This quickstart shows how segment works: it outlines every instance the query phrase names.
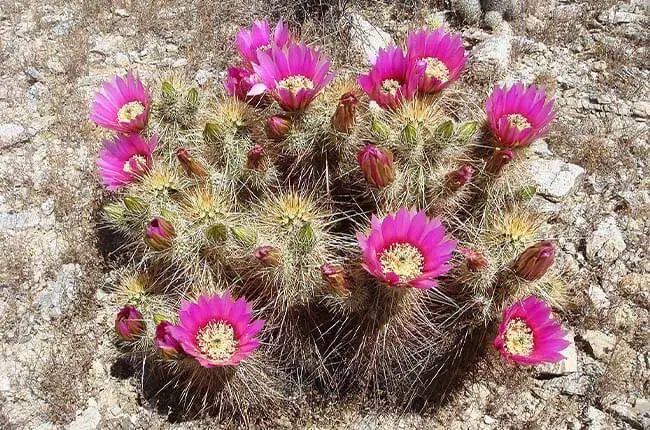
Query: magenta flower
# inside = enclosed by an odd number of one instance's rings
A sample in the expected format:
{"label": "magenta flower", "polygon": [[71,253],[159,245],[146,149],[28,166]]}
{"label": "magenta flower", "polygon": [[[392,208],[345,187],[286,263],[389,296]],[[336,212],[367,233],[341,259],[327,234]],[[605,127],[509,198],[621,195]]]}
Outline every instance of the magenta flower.
{"label": "magenta flower", "polygon": [[137,134],[131,134],[127,135],[118,135],[114,137],[113,141],[105,140],[102,142],[103,148],[98,159],[99,173],[107,190],[114,191],[125,185],[136,181],[151,168],[153,163],[152,154],[157,144],[158,139],[157,135],[152,136],[148,142],[141,136]]}
{"label": "magenta flower", "polygon": [[203,366],[209,368],[220,366],[235,366],[250,355],[260,344],[259,340],[254,338],[260,331],[264,324],[263,320],[251,320],[251,307],[243,297],[234,301],[230,294],[227,290],[221,297],[217,295],[201,295],[196,303],[183,301],[179,313],[179,325],[170,327],[170,333],[181,345],[186,354],[193,357]]}
{"label": "magenta flower", "polygon": [[374,214],[371,221],[371,230],[368,236],[358,233],[357,238],[363,253],[364,262],[363,267],[372,275],[391,286],[409,286],[417,288],[431,288],[437,286],[436,278],[447,273],[452,267],[448,262],[452,256],[457,241],[445,239],[445,229],[438,218],[430,220],[424,211],[417,212],[402,208],[394,215],[390,214],[380,221]]}
{"label": "magenta flower", "polygon": [[538,89],[533,85],[527,87],[521,82],[515,84],[508,89],[496,87],[486,101],[485,106],[489,125],[499,146],[513,148],[526,146],[536,139],[544,135],[548,125],[554,118],[554,100],[547,100],[546,94],[542,89]]}
{"label": "magenta flower", "polygon": [[236,37],[236,43],[237,49],[241,57],[250,64],[259,64],[258,55],[261,52],[265,52],[275,47],[282,48],[288,45],[292,38],[288,28],[282,21],[278,22],[274,30],[273,34],[271,34],[268,20],[254,21],[250,30],[241,28]]}
{"label": "magenta flower", "polygon": [[329,60],[321,55],[318,50],[299,44],[293,43],[284,48],[274,48],[269,52],[258,52],[259,64],[253,64],[254,70],[263,82],[254,86],[248,94],[252,96],[258,95],[266,91],[270,91],[278,102],[281,108],[287,111],[297,111],[305,109],[317,95],[333,78],[334,74],[329,72]]}
{"label": "magenta flower", "polygon": [[407,41],[407,50],[409,61],[414,62],[423,62],[425,69],[418,86],[419,91],[425,93],[434,93],[442,90],[458,79],[466,61],[465,52],[462,40],[459,36],[448,34],[442,26],[430,32],[425,29],[418,32],[409,34]]}
{"label": "magenta flower", "polygon": [[173,225],[162,217],[154,217],[148,224],[146,229],[144,242],[153,249],[159,251],[165,250],[171,246],[171,241],[176,235],[175,229]]}
{"label": "magenta flower", "polygon": [[133,306],[127,305],[121,309],[116,316],[115,325],[115,330],[120,337],[125,340],[133,340],[142,335],[145,330],[142,314]]}
{"label": "magenta flower", "polygon": [[370,98],[385,108],[394,108],[404,99],[409,99],[415,97],[420,79],[425,70],[425,63],[409,62],[401,48],[391,46],[385,49],[380,49],[375,63],[367,75],[360,75],[357,82]]}
{"label": "magenta flower", "polygon": [[246,68],[231,66],[227,70],[227,78],[224,87],[229,94],[242,101],[248,102],[251,104],[258,104],[263,98],[259,96],[253,97],[247,95],[253,86],[259,83],[259,77],[252,71]]}
{"label": "magenta flower", "polygon": [[560,352],[570,344],[564,338],[567,334],[553,318],[550,309],[543,300],[538,300],[535,296],[531,296],[504,310],[502,323],[500,324],[498,334],[494,341],[494,345],[499,351],[504,359],[517,363],[527,365],[561,361],[564,357]]}
{"label": "magenta flower", "polygon": [[102,91],[97,93],[91,107],[90,119],[99,125],[120,133],[139,133],[146,127],[151,106],[151,95],[139,79],[129,72],[126,79],[115,75],[110,82],[104,83]]}
{"label": "magenta flower", "polygon": [[184,354],[183,350],[180,344],[171,334],[171,329],[174,325],[168,321],[164,320],[157,325],[154,340],[155,346],[166,359],[177,359],[183,356]]}

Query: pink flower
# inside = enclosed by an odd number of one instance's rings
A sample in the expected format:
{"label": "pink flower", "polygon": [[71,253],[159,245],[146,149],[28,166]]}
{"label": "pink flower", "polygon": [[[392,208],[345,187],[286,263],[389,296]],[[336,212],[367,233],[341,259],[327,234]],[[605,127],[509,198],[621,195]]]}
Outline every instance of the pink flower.
{"label": "pink flower", "polygon": [[395,178],[395,170],[393,162],[393,156],[391,152],[380,148],[372,144],[368,144],[357,152],[357,160],[366,180],[375,187],[382,188],[391,184]]}
{"label": "pink flower", "polygon": [[564,357],[561,353],[570,343],[564,339],[566,333],[556,321],[552,318],[551,311],[544,301],[538,299],[533,295],[504,310],[503,315],[503,320],[499,327],[498,335],[494,341],[494,345],[499,351],[504,359],[517,363],[527,365],[561,361]]}
{"label": "pink flower", "polygon": [[414,98],[418,88],[418,83],[425,70],[425,63],[409,62],[401,48],[391,46],[385,49],[380,49],[375,63],[367,75],[360,75],[357,82],[370,98],[385,108],[394,108],[404,99]]}
{"label": "pink flower", "polygon": [[238,99],[255,105],[260,103],[263,98],[259,96],[253,97],[247,95],[253,86],[259,83],[259,77],[252,71],[246,68],[231,66],[227,70],[227,78],[224,87],[228,93]]}
{"label": "pink flower", "polygon": [[363,253],[364,262],[363,267],[372,275],[391,286],[409,286],[417,288],[431,288],[437,286],[436,278],[447,273],[453,267],[447,263],[451,258],[457,242],[445,239],[445,229],[437,218],[430,220],[424,211],[417,212],[402,208],[394,215],[390,214],[380,221],[374,214],[371,221],[371,230],[368,236],[358,233],[357,238]]}
{"label": "pink flower", "polygon": [[115,330],[120,337],[125,340],[133,340],[142,335],[145,330],[142,314],[133,306],[127,305],[120,310],[116,316],[115,325]]}
{"label": "pink flower", "polygon": [[409,61],[414,62],[420,62],[424,64],[425,70],[419,82],[419,91],[425,93],[434,93],[440,91],[458,79],[466,61],[465,53],[462,40],[459,36],[448,34],[442,26],[430,32],[425,29],[418,32],[409,34],[407,41],[407,50]]}
{"label": "pink flower", "polygon": [[241,57],[251,65],[259,63],[258,58],[258,53],[268,51],[275,47],[282,48],[288,45],[292,38],[288,28],[282,21],[278,22],[274,30],[273,34],[271,34],[268,20],[254,21],[250,30],[241,28],[236,37],[236,43],[237,49]]}
{"label": "pink flower", "polygon": [[532,85],[527,87],[522,83],[517,83],[508,89],[497,87],[487,99],[485,105],[489,125],[494,136],[497,140],[499,146],[513,148],[526,146],[536,139],[544,135],[548,125],[554,118],[554,100],[548,100],[544,91]]}
{"label": "pink flower", "polygon": [[457,190],[469,182],[472,178],[476,171],[472,166],[468,164],[464,164],[455,171],[451,172],[447,175],[446,185],[452,190]]}
{"label": "pink flower", "polygon": [[90,119],[99,125],[120,133],[139,133],[146,127],[151,106],[151,95],[140,80],[134,76],[132,72],[128,72],[126,79],[116,76],[109,82],[104,83],[102,91],[96,93],[95,99],[92,104]]}
{"label": "pink flower", "polygon": [[160,251],[167,249],[171,246],[171,241],[176,235],[176,233],[173,225],[162,217],[154,217],[147,225],[145,236],[145,243],[155,250]]}
{"label": "pink flower", "polygon": [[317,95],[333,78],[334,74],[329,72],[329,60],[321,56],[318,50],[299,44],[291,44],[284,48],[274,48],[269,52],[258,52],[259,64],[253,64],[254,69],[263,83],[255,85],[247,94],[253,96],[258,95],[265,91],[270,91],[278,102],[281,108],[287,111],[299,111],[305,109]]}
{"label": "pink flower", "polygon": [[180,344],[171,334],[171,329],[174,325],[168,321],[164,320],[157,325],[154,340],[155,345],[163,356],[168,359],[176,359],[182,357],[184,354],[183,350]]}
{"label": "pink flower", "polygon": [[125,185],[136,181],[151,168],[153,163],[152,154],[157,144],[158,139],[157,135],[152,136],[148,142],[141,136],[137,134],[131,134],[127,135],[118,135],[114,137],[113,141],[105,140],[102,142],[103,148],[98,159],[99,173],[107,190],[114,191]]}
{"label": "pink flower", "polygon": [[264,324],[263,320],[251,320],[251,307],[243,297],[234,301],[230,294],[227,290],[221,297],[217,295],[201,295],[196,303],[183,301],[179,313],[179,324],[170,328],[170,333],[181,345],[186,354],[193,357],[203,366],[209,368],[220,366],[235,366],[250,355],[261,343],[253,337],[260,332]]}

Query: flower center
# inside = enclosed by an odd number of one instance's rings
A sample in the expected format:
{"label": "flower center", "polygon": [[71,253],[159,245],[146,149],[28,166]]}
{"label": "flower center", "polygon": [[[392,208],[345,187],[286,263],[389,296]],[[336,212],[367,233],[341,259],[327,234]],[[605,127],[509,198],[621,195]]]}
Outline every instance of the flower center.
{"label": "flower center", "polygon": [[386,273],[392,272],[399,276],[401,280],[406,281],[413,279],[422,274],[424,263],[424,257],[418,248],[408,243],[395,243],[387,249],[383,251],[379,258],[383,272]]}
{"label": "flower center", "polygon": [[144,113],[145,109],[144,105],[138,101],[133,101],[123,105],[119,110],[117,114],[118,120],[120,122],[129,122],[137,118],[138,115]]}
{"label": "flower center", "polygon": [[267,43],[269,44],[262,45],[257,48],[257,50],[264,52],[265,52],[271,49],[272,47],[271,43]]}
{"label": "flower center", "polygon": [[123,166],[123,171],[126,173],[139,174],[145,171],[147,167],[147,159],[145,156],[138,154],[134,155],[125,162]]}
{"label": "flower center", "polygon": [[381,89],[382,93],[387,93],[393,96],[395,96],[400,88],[401,86],[400,82],[394,79],[387,79],[382,82]]}
{"label": "flower center", "polygon": [[425,70],[425,74],[430,77],[436,78],[438,80],[442,82],[446,82],[449,78],[449,70],[447,66],[440,60],[434,57],[427,57],[422,59],[427,65]]}
{"label": "flower center", "polygon": [[504,335],[505,341],[505,347],[508,352],[514,355],[528,356],[533,350],[534,346],[534,339],[532,331],[523,319],[516,318],[509,321],[509,322]]}
{"label": "flower center", "polygon": [[294,94],[303,89],[313,89],[314,85],[313,81],[306,77],[302,75],[294,75],[286,78],[278,82],[277,87],[284,88]]}
{"label": "flower center", "polygon": [[517,113],[518,114],[511,114],[507,116],[510,126],[517,128],[518,130],[522,130],[527,129],[532,127],[532,125],[531,125],[526,117],[522,115]]}
{"label": "flower center", "polygon": [[233,327],[228,323],[224,321],[212,321],[199,330],[196,336],[198,346],[200,350],[209,359],[216,362],[224,362],[231,358],[234,354],[238,343],[235,337]]}

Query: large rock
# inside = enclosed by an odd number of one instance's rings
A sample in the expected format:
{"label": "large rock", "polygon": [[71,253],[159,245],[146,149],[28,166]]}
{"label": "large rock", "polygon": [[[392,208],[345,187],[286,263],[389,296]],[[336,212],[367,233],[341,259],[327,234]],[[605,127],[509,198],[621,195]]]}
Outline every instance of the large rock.
{"label": "large rock", "polygon": [[582,167],[559,160],[555,159],[548,160],[542,159],[536,159],[529,163],[527,167],[529,173],[537,185],[537,192],[542,195],[553,201],[559,201],[570,195],[576,188],[586,171]]}
{"label": "large rock", "polygon": [[616,346],[616,336],[612,335],[608,335],[602,332],[594,330],[587,330],[579,336],[586,342],[590,354],[595,358],[599,360],[604,361],[608,359]]}
{"label": "large rock", "polygon": [[374,25],[369,22],[359,14],[352,14],[352,26],[350,32],[352,45],[358,50],[364,53],[370,64],[374,64],[379,49],[394,43],[392,36],[380,28]]}
{"label": "large rock", "polygon": [[22,143],[28,140],[30,136],[25,128],[19,125],[10,123],[0,124],[0,149],[13,146],[19,143]]}
{"label": "large rock", "polygon": [[78,282],[82,275],[81,267],[77,264],[64,264],[61,268],[55,280],[49,282],[45,290],[38,295],[34,301],[35,306],[41,311],[43,317],[47,319],[61,315],[62,311],[69,305],[76,295]]}
{"label": "large rock", "polygon": [[618,227],[614,217],[610,216],[597,225],[598,227],[586,244],[586,252],[587,258],[594,262],[610,263],[617,259],[626,248],[626,244],[622,233]]}
{"label": "large rock", "polygon": [[503,34],[493,36],[476,45],[471,52],[470,63],[470,69],[472,74],[476,78],[480,80],[494,79],[498,80],[504,78],[510,63],[510,57],[512,36]]}

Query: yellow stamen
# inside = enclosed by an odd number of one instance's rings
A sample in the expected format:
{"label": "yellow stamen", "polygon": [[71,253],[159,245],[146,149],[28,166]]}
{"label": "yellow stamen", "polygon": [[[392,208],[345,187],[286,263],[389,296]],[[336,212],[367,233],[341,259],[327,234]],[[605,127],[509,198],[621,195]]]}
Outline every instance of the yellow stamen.
{"label": "yellow stamen", "polygon": [[520,114],[509,114],[508,117],[509,124],[513,127],[517,128],[518,130],[522,130],[533,127],[530,123],[527,118]]}
{"label": "yellow stamen", "polygon": [[295,76],[290,76],[278,82],[277,86],[281,88],[285,88],[294,94],[303,89],[313,89],[314,85],[313,81],[306,77],[301,75],[293,75]]}
{"label": "yellow stamen", "polygon": [[424,263],[424,257],[418,248],[408,243],[395,243],[387,249],[383,251],[379,258],[384,273],[392,272],[399,276],[402,281],[407,281],[413,279],[422,274]]}
{"label": "yellow stamen", "polygon": [[440,60],[436,58],[432,57],[427,57],[422,59],[427,63],[425,73],[427,76],[435,78],[442,82],[446,82],[449,78],[449,70],[447,66]]}
{"label": "yellow stamen", "polygon": [[504,334],[504,340],[505,348],[510,354],[517,355],[527,356],[534,350],[534,337],[532,331],[525,321],[518,318],[516,318],[509,321],[508,325]]}
{"label": "yellow stamen", "polygon": [[134,155],[128,160],[124,163],[123,167],[123,171],[127,173],[138,173],[142,172],[146,169],[147,165],[147,160],[145,156],[139,155]]}
{"label": "yellow stamen", "polygon": [[391,79],[387,79],[382,82],[381,91],[384,93],[388,93],[393,96],[394,96],[398,93],[397,92],[401,85],[397,80]]}
{"label": "yellow stamen", "polygon": [[133,101],[123,105],[119,110],[117,114],[118,120],[120,122],[129,122],[137,118],[138,115],[144,113],[145,109],[144,105],[138,101]]}
{"label": "yellow stamen", "polygon": [[198,346],[201,352],[209,359],[216,362],[221,362],[226,361],[232,357],[236,350],[237,344],[234,333],[233,327],[228,323],[224,321],[211,321],[197,333],[196,337]]}

